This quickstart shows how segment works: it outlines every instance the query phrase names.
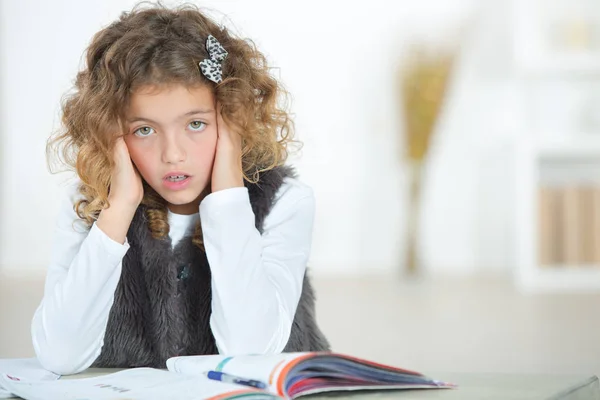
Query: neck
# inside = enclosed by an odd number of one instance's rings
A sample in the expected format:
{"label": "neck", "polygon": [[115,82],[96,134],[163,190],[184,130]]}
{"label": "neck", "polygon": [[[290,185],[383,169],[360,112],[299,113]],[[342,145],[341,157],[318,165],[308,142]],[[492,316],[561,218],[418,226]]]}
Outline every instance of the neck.
{"label": "neck", "polygon": [[199,212],[199,205],[202,200],[210,193],[210,185],[209,183],[202,193],[193,201],[189,203],[185,204],[167,204],[168,209],[174,214],[187,215],[191,215]]}

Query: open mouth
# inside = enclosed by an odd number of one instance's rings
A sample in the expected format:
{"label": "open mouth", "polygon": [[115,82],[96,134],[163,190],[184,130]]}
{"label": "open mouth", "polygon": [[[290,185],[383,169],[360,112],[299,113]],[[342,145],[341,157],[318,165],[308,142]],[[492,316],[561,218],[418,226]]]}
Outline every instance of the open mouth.
{"label": "open mouth", "polygon": [[165,180],[172,182],[180,182],[190,177],[187,175],[170,175],[166,177]]}

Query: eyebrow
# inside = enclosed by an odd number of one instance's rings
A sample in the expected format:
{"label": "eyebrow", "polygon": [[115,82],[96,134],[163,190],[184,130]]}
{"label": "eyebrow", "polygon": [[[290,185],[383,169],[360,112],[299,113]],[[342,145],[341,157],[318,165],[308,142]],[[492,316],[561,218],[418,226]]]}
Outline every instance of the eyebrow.
{"label": "eyebrow", "polygon": [[[180,119],[194,115],[201,114],[207,114],[214,113],[214,109],[200,109],[198,110],[193,110],[186,113],[178,117],[177,119]],[[127,123],[132,123],[142,121],[158,124],[159,123],[149,118],[141,116],[136,116],[129,119],[128,119]]]}

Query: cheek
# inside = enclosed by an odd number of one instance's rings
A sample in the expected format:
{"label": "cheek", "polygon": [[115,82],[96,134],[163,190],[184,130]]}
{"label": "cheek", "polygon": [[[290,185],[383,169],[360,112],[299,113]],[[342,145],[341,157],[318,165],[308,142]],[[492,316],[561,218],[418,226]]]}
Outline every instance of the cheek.
{"label": "cheek", "polygon": [[215,134],[207,135],[197,142],[195,146],[193,146],[193,159],[197,161],[197,166],[207,171],[211,171],[215,155],[216,150],[217,136],[215,132]]}
{"label": "cheek", "polygon": [[153,166],[156,164],[152,162],[152,158],[149,153],[150,149],[146,148],[148,146],[140,146],[138,141],[132,140],[125,140],[128,148],[129,153],[133,163],[140,173],[144,180],[149,181],[150,177],[153,176]]}

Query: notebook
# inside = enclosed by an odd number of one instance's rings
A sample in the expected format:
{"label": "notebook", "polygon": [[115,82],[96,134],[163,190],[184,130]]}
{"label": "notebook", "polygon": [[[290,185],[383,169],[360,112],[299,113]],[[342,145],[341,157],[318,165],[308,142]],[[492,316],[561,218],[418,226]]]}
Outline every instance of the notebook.
{"label": "notebook", "polygon": [[[222,355],[173,357],[167,361],[166,370],[147,368],[134,368],[92,378],[60,380],[55,382],[28,379],[5,373],[0,376],[0,386],[25,399],[40,400],[61,398],[67,400],[124,400],[176,398],[181,399],[234,399],[238,398],[259,399],[293,399],[314,393],[375,390],[438,389],[455,388],[453,384],[434,380],[417,372],[389,366],[350,356],[331,352],[306,352],[302,353],[285,353],[270,355],[251,355],[228,357]],[[223,379],[215,381],[215,375]]]}

